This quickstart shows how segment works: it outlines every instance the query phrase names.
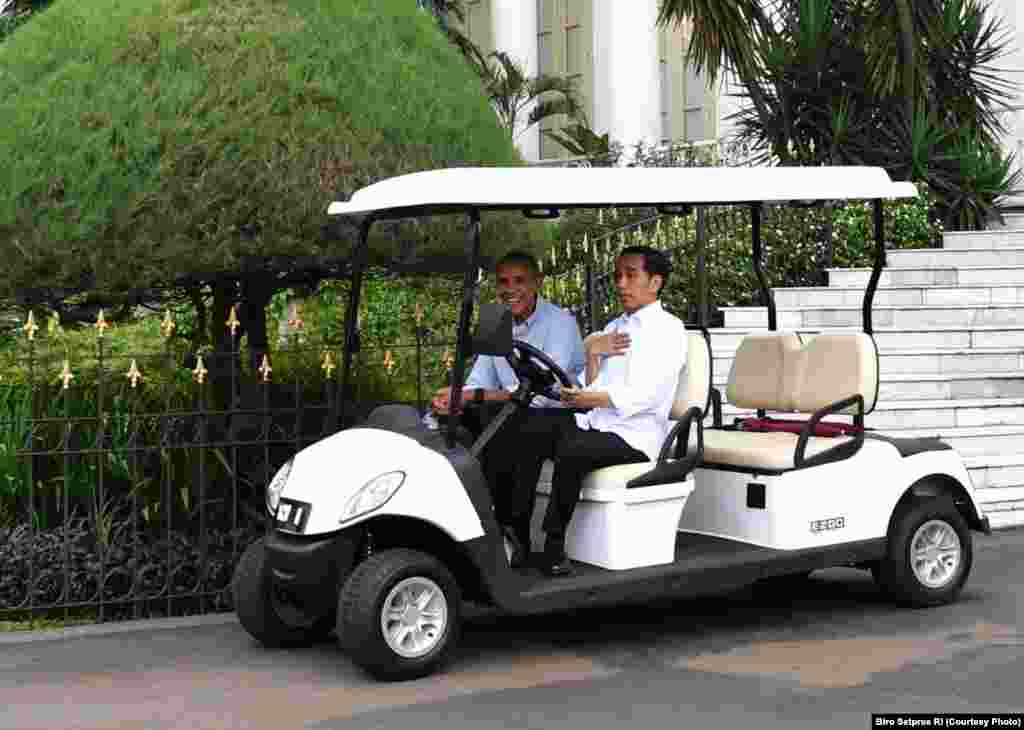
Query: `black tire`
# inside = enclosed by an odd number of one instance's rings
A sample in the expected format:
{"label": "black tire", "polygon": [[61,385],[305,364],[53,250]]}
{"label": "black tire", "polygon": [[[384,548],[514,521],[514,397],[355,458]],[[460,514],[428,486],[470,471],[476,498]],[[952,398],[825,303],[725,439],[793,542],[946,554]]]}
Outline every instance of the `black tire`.
{"label": "black tire", "polygon": [[[971,569],[973,554],[970,532],[963,517],[948,497],[936,497],[912,501],[900,509],[892,524],[888,538],[887,555],[872,572],[883,591],[900,603],[915,607],[935,606],[950,603],[956,600],[964,585]],[[914,569],[911,556],[912,540],[919,529],[928,522],[943,523],[955,533],[960,545],[960,559],[951,576],[938,586],[929,586],[920,579]]]}
{"label": "black tire", "polygon": [[[349,654],[355,663],[375,678],[387,680],[405,680],[425,676],[439,669],[449,659],[458,639],[461,615],[461,599],[458,585],[449,570],[435,558],[425,553],[406,549],[393,549],[373,555],[356,567],[341,589],[336,633],[340,644]],[[447,617],[440,637],[424,655],[412,657],[403,656],[391,647],[384,635],[381,618],[385,603],[391,591],[403,581],[416,578],[432,581],[442,592],[447,611]]]}
{"label": "black tire", "polygon": [[236,612],[243,627],[255,638],[269,648],[307,646],[327,636],[333,624],[334,615],[314,617],[307,616],[297,609],[290,609],[278,594],[266,566],[264,537],[249,546],[237,564],[232,583],[233,598]]}

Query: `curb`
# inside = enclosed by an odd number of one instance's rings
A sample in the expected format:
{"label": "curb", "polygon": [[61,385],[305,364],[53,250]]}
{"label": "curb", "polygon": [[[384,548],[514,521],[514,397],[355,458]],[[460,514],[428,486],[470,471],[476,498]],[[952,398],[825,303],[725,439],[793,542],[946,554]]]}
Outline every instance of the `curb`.
{"label": "curb", "polygon": [[235,612],[169,618],[133,620],[76,626],[60,629],[29,631],[13,631],[0,634],[0,645],[5,645],[84,638],[142,631],[153,631],[233,624],[237,624],[238,620]]}

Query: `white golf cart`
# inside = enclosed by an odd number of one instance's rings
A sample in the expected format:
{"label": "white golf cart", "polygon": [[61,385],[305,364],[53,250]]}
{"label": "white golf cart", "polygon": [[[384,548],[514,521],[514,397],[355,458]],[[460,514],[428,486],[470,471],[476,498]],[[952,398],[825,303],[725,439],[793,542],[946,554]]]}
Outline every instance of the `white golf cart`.
{"label": "white golf cart", "polygon": [[[871,323],[871,302],[886,257],[882,234],[882,200],[917,195],[910,183],[895,183],[879,168],[667,169],[594,169],[462,168],[409,174],[379,182],[330,207],[329,216],[350,216],[360,227],[346,326],[342,388],[349,377],[367,235],[375,220],[460,212],[468,216],[463,298],[452,382],[456,412],[469,354],[505,355],[521,380],[519,390],[474,444],[459,443],[455,418],[441,431],[427,429],[412,406],[382,406],[363,424],[336,433],[300,451],[272,478],[266,497],[274,527],[240,559],[233,585],[237,614],[248,632],[268,646],[297,645],[321,638],[333,629],[355,663],[379,678],[402,679],[426,675],[441,666],[456,646],[464,598],[516,613],[538,613],[673,594],[686,597],[726,591],[758,581],[839,565],[869,568],[885,591],[911,606],[954,601],[966,580],[973,560],[970,529],[989,532],[961,458],[943,441],[886,438],[863,427],[878,398],[879,370]],[[688,213],[691,205],[736,204],[751,208],[754,264],[769,308],[769,330],[748,335],[737,349],[726,392],[729,402],[758,414],[723,426],[720,395],[711,388],[710,340],[706,330],[692,331],[671,417],[678,420],[655,463],[612,466],[587,475],[567,536],[567,554],[576,563],[573,575],[551,578],[533,568],[512,569],[478,457],[512,412],[569,379],[545,354],[511,338],[511,315],[496,305],[481,305],[475,338],[469,332],[480,263],[480,213],[509,209],[544,218],[573,207],[656,207],[665,215]],[[775,307],[761,270],[760,216],[763,204],[852,199],[874,200],[876,253],[873,272],[865,294],[863,332],[818,335],[804,344],[796,333],[775,331]],[[710,409],[718,415],[705,429]]]}

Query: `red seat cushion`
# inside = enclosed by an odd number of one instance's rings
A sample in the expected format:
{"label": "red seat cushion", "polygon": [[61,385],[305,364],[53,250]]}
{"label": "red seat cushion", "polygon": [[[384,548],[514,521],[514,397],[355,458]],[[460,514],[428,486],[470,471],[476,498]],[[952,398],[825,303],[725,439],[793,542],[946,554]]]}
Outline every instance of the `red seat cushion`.
{"label": "red seat cushion", "polygon": [[[766,418],[748,418],[740,421],[738,430],[758,432],[787,432],[797,434],[801,433],[808,421]],[[863,431],[862,427],[851,424],[825,421],[821,421],[816,424],[812,435],[818,437],[833,437],[857,434]]]}

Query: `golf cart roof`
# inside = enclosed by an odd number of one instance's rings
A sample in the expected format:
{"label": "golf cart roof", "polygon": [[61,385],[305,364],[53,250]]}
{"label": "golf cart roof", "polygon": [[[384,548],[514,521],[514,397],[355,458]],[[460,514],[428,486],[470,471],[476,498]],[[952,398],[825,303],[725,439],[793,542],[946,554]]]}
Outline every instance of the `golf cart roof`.
{"label": "golf cart roof", "polygon": [[360,189],[346,202],[332,202],[327,212],[332,216],[368,216],[390,218],[459,211],[474,207],[481,210],[520,209],[525,211],[583,207],[649,207],[694,204],[719,204],[917,197],[917,190],[911,182],[893,182],[884,168],[870,167],[634,168],[591,168],[470,167],[425,171],[389,178]]}

